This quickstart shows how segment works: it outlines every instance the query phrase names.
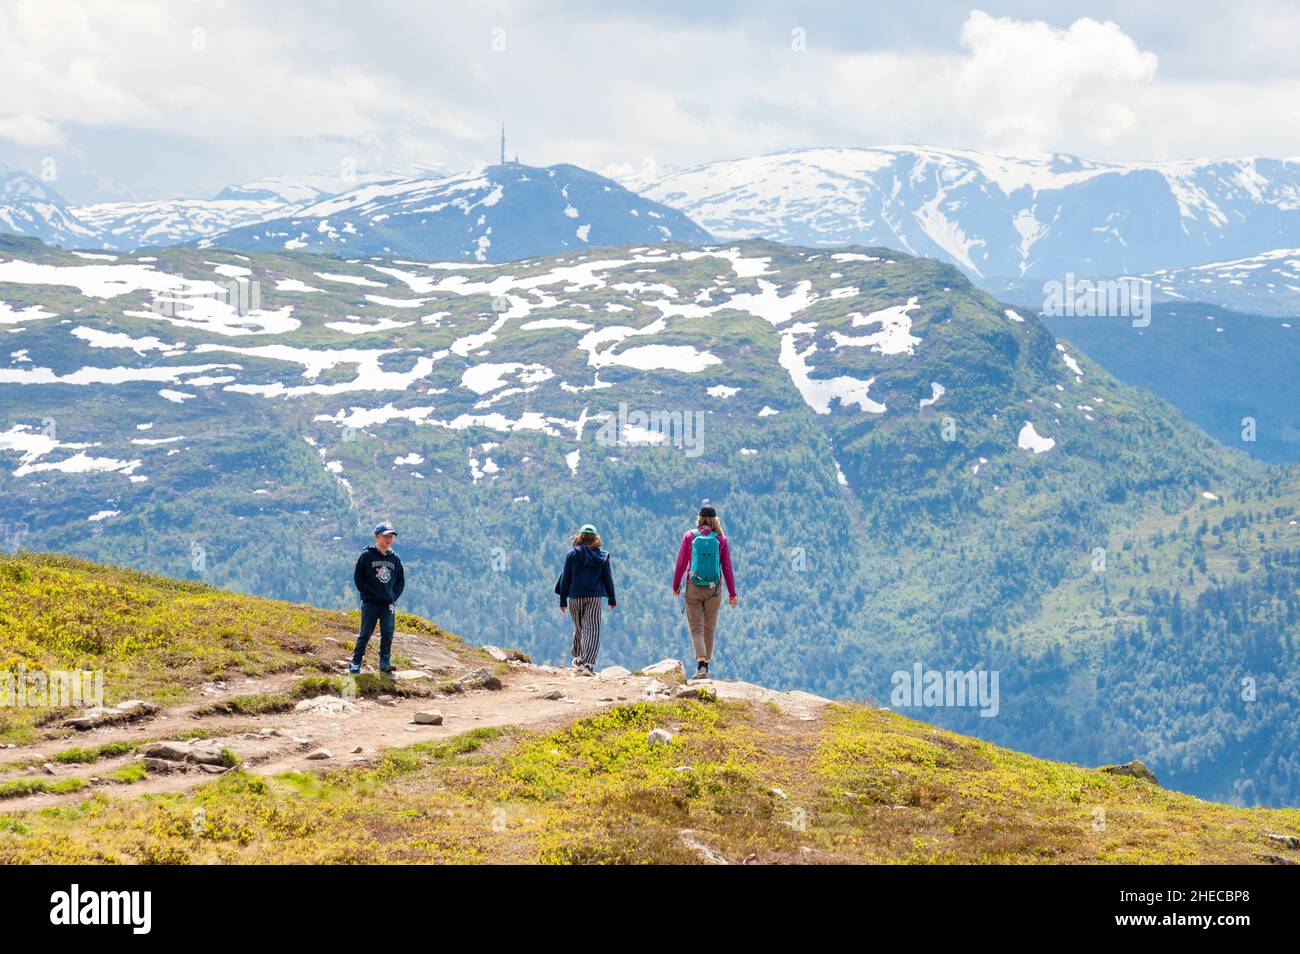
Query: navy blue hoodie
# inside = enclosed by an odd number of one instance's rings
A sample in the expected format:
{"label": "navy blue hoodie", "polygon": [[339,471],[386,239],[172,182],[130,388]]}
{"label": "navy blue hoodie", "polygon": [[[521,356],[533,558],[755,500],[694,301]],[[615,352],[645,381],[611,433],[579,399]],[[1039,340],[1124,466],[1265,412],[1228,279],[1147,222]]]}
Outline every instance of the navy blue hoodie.
{"label": "navy blue hoodie", "polygon": [[402,594],[404,587],[404,570],[401,560],[392,548],[385,555],[376,546],[370,545],[362,552],[354,568],[354,582],[363,602],[387,606],[395,603]]}
{"label": "navy blue hoodie", "polygon": [[568,553],[561,576],[554,590],[560,598],[560,607],[566,607],[569,598],[596,597],[606,597],[611,607],[616,605],[615,589],[612,578],[609,553],[602,549],[575,545]]}

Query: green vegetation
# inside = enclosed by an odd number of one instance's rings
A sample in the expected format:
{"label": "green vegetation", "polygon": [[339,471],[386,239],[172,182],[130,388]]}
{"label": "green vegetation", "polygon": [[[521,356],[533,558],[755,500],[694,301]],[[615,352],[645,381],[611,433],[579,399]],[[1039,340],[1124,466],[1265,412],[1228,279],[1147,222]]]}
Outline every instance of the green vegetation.
{"label": "green vegetation", "polygon": [[22,778],[0,782],[0,800],[25,796],[39,793],[58,794],[78,791],[86,786],[85,780],[78,778],[51,780],[39,778]]}
{"label": "green vegetation", "polygon": [[[1300,832],[1300,811],[1233,808],[1204,802],[1138,780],[1034,758],[868,707],[840,705],[819,721],[791,720],[768,705],[692,701],[621,706],[550,733],[488,728],[387,752],[375,765],[261,778],[235,771],[188,794],[110,799],[99,793],[77,805],[0,815],[0,863],[35,861],[93,863],[393,863],[397,862],[698,863],[705,850],[737,862],[1072,863],[1257,862],[1273,851],[1266,832]],[[648,746],[647,732],[665,727],[675,735],[667,745]]]}
{"label": "green vegetation", "polygon": [[137,743],[123,742],[112,742],[91,748],[75,747],[63,750],[51,756],[50,761],[57,763],[68,764],[78,763],[91,764],[103,758],[113,758],[132,753],[137,747]]}
{"label": "green vegetation", "polygon": [[106,777],[110,781],[122,784],[128,784],[141,781],[148,777],[148,771],[143,761],[137,760],[128,763],[116,769]]}
{"label": "green vegetation", "polygon": [[258,693],[231,697],[198,709],[196,713],[201,716],[212,715],[239,715],[252,716],[285,711],[293,708],[296,700],[288,695],[268,693]]}

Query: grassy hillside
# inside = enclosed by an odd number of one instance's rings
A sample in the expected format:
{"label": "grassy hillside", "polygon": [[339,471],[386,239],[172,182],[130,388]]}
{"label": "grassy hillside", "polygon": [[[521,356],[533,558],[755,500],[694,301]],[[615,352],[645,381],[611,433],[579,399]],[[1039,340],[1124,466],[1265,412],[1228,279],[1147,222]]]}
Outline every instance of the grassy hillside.
{"label": "grassy hillside", "polygon": [[[606,711],[548,728],[499,725],[385,750],[359,766],[265,774],[236,768],[215,781],[161,794],[131,794],[147,773],[124,766],[83,798],[73,778],[43,790],[66,798],[48,806],[0,811],[0,863],[382,863],[386,862],[731,863],[1245,863],[1265,861],[1280,850],[1269,834],[1300,834],[1300,811],[1233,808],[1201,801],[1134,778],[1032,757],[869,706],[842,702],[798,719],[775,704],[706,700],[613,704]],[[205,678],[276,671],[300,677],[322,672],[323,637],[345,631],[342,614],[241,596],[61,557],[29,555],[0,562],[7,613],[0,639],[10,665],[113,666],[114,679],[148,700],[169,703]],[[142,747],[143,743],[62,748],[54,762],[90,766]],[[460,645],[432,624],[405,616],[400,626],[450,648]],[[668,745],[649,746],[648,733],[658,727],[674,734]],[[23,747],[0,770],[22,773]],[[25,741],[58,733],[29,725]],[[523,682],[538,678],[526,667],[506,677]],[[31,792],[4,781],[3,798]],[[45,567],[45,584],[32,580],[36,567]]]}
{"label": "grassy hillside", "polygon": [[[422,743],[391,751],[372,767],[264,778],[239,771],[187,794],[133,799],[99,794],[78,804],[35,812],[0,813],[0,863],[697,863],[708,858],[701,846],[733,863],[1253,863],[1277,852],[1267,833],[1300,833],[1300,811],[1249,810],[1208,803],[1131,778],[1034,758],[895,715],[857,706],[840,706],[822,723],[789,722],[758,704],[680,702],[623,706],[550,734],[516,730],[474,730],[449,742]],[[673,744],[651,748],[645,737],[656,726],[675,731]]]}
{"label": "grassy hillside", "polygon": [[[175,580],[59,554],[25,553],[0,556],[0,671],[102,670],[106,704],[137,698],[161,702],[183,700],[204,682],[241,675],[254,676],[280,672],[333,672],[340,643],[327,643],[328,636],[348,643],[355,638],[359,615],[231,593],[197,582]],[[62,720],[68,711],[0,707],[0,742],[31,741],[41,726]],[[460,642],[429,622],[400,613],[399,624],[405,631],[424,633],[439,641]]]}

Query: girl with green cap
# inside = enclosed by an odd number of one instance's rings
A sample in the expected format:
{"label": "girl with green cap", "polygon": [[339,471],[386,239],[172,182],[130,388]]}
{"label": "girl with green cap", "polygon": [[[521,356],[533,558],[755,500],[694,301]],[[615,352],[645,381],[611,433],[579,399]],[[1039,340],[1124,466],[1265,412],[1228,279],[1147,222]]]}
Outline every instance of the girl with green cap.
{"label": "girl with green cap", "polygon": [[569,612],[573,625],[572,664],[581,673],[593,676],[601,634],[601,600],[606,599],[611,610],[617,605],[608,552],[601,548],[602,541],[595,526],[585,523],[574,536],[555,590],[559,598],[561,612]]}

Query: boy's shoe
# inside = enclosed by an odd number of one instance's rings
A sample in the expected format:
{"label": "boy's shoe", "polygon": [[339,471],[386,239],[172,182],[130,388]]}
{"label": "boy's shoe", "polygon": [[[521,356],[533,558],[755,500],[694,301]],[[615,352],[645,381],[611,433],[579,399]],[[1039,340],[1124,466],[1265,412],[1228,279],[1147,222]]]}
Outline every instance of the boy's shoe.
{"label": "boy's shoe", "polygon": [[594,667],[584,664],[580,664],[577,669],[577,674],[585,676],[595,676]]}
{"label": "boy's shoe", "polygon": [[381,663],[379,668],[381,673],[390,674],[397,671],[397,667],[390,663]]}
{"label": "boy's shoe", "polygon": [[357,664],[353,663],[348,665],[348,675],[361,675],[361,666]]}

